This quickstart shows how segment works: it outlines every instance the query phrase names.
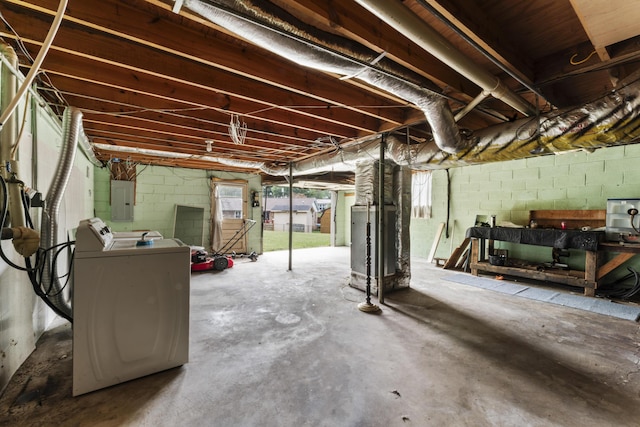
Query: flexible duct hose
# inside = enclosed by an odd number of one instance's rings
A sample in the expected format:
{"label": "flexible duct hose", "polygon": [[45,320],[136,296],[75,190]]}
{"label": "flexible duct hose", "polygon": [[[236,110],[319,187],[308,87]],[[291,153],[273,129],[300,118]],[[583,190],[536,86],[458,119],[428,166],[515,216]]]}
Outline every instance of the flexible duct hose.
{"label": "flexible duct hose", "polygon": [[[68,106],[63,115],[63,142],[60,156],[54,177],[46,198],[42,216],[41,247],[50,248],[58,244],[58,217],[60,204],[70,176],[77,150],[78,140],[82,130],[82,114],[80,110]],[[52,276],[53,267],[51,259],[44,268],[42,279],[43,287],[52,289],[50,301],[71,318],[72,312],[71,305],[65,298],[62,285]]]}
{"label": "flexible duct hose", "polygon": [[[442,150],[448,153],[457,153],[466,148],[466,141],[462,139],[447,101],[437,93],[440,89],[430,81],[424,79],[420,82],[414,82],[364,64],[356,58],[365,54],[358,49],[342,47],[345,52],[336,52],[337,46],[320,46],[307,43],[292,35],[306,33],[296,22],[283,20],[264,11],[259,11],[252,1],[246,0],[242,1],[220,0],[213,1],[193,0],[186,0],[184,6],[201,15],[210,21],[244,38],[261,47],[303,66],[360,80],[384,90],[418,106],[423,112],[432,132],[435,144]],[[287,29],[277,32],[254,19],[246,19],[229,10],[229,6],[244,8],[259,15],[261,21],[277,24]],[[282,36],[286,33],[291,36]]]}

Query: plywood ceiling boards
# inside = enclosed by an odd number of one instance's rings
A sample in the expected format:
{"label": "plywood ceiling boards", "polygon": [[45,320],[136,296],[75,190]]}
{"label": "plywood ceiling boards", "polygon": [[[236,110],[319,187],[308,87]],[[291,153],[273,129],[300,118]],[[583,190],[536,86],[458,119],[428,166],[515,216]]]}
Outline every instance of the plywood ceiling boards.
{"label": "plywood ceiling boards", "polygon": [[595,48],[599,54],[608,46],[633,37],[637,35],[640,18],[640,2],[633,0],[570,0],[573,6]]}

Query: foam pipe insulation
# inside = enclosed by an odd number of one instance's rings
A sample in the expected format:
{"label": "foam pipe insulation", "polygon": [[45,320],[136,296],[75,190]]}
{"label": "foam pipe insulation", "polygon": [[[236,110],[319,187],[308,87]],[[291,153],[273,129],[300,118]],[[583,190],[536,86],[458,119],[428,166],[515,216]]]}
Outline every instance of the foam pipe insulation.
{"label": "foam pipe insulation", "polygon": [[[352,41],[319,31],[303,23],[284,11],[273,6],[268,11],[265,5],[249,0],[185,0],[184,6],[212,22],[261,47],[300,65],[322,71],[360,80],[393,94],[419,107],[424,113],[431,130],[436,145],[445,152],[456,153],[465,149],[465,142],[461,137],[447,100],[438,94],[440,89],[430,81],[399,66],[391,61],[380,59],[376,53]],[[375,62],[376,66],[368,65]]]}

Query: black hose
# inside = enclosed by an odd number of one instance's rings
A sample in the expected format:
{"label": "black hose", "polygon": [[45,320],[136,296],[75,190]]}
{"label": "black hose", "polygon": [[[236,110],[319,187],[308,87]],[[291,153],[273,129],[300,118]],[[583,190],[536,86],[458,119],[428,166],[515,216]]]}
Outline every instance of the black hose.
{"label": "black hose", "polygon": [[[604,285],[604,286],[596,291],[598,295],[608,298],[617,298],[627,300],[640,292],[640,273],[631,267],[626,268],[631,272],[623,277],[609,284]],[[635,283],[630,287],[622,284],[633,277]]]}
{"label": "black hose", "polygon": [[[36,261],[35,266],[32,266],[31,261],[29,257],[25,257],[25,267],[19,266],[9,260],[0,245],[0,257],[10,266],[18,270],[26,272],[30,280],[33,289],[37,296],[41,298],[56,314],[64,318],[70,322],[73,320],[63,312],[49,300],[47,293],[41,289],[40,280],[44,266],[46,261],[47,251],[54,249],[52,247],[47,250],[40,248],[36,251]],[[0,224],[5,225],[8,212],[8,200],[9,194],[6,180],[0,174],[0,188],[2,192],[2,204],[0,207]],[[26,198],[23,191],[21,197],[26,216],[27,223],[32,226],[32,222],[28,210],[26,203]]]}

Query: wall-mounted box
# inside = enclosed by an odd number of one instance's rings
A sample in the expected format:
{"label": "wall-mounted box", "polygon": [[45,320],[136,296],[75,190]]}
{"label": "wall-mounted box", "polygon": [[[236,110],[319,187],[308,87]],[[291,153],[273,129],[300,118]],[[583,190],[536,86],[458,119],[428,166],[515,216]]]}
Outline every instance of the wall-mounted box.
{"label": "wall-mounted box", "polygon": [[111,180],[111,220],[115,222],[120,221],[133,221],[134,217],[133,213],[134,205],[134,201],[135,181]]}

